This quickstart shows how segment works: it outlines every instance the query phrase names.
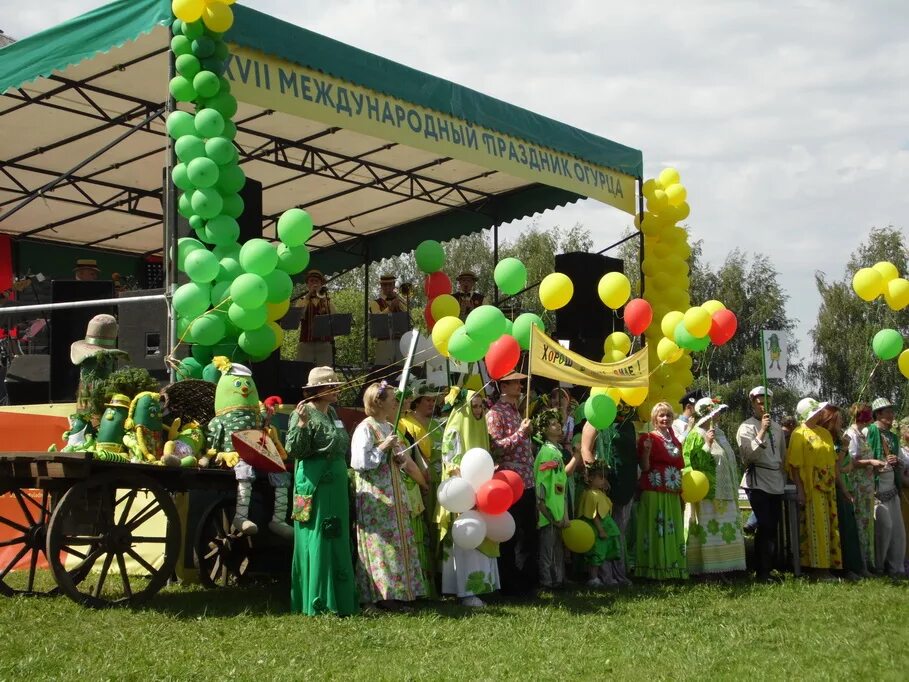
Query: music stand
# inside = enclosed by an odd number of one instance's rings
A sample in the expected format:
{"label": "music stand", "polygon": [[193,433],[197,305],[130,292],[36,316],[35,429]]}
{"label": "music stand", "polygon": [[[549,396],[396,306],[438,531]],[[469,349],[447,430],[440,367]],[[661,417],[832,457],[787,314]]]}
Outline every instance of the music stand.
{"label": "music stand", "polygon": [[392,313],[386,313],[370,314],[370,336],[375,339],[380,340],[391,340],[398,339],[410,330],[410,321],[408,313],[404,312],[396,312]]}
{"label": "music stand", "polygon": [[348,335],[351,333],[352,323],[352,314],[346,313],[340,314],[315,315],[313,319],[313,337],[332,337]]}
{"label": "music stand", "polygon": [[279,324],[282,329],[287,330],[294,330],[298,328],[301,321],[303,309],[302,307],[291,307],[280,320]]}

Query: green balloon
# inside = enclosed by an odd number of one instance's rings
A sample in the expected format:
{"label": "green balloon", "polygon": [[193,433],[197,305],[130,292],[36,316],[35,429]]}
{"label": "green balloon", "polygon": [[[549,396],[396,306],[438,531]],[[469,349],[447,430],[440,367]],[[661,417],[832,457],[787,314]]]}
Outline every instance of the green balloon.
{"label": "green balloon", "polygon": [[178,315],[187,318],[187,323],[196,317],[204,313],[210,306],[210,297],[211,287],[207,284],[202,284],[191,282],[182,285],[175,290],[172,302],[174,309]]}
{"label": "green balloon", "polygon": [[[213,244],[203,223],[203,227],[201,229],[195,230],[196,237],[202,242],[206,244]],[[202,220],[200,216],[194,215],[192,217],[199,218],[197,219]]]}
{"label": "green balloon", "polygon": [[226,66],[225,62],[224,62],[213,55],[201,60],[202,67],[217,77],[219,77],[224,73]]}
{"label": "green balloon", "polygon": [[193,54],[182,54],[175,59],[175,67],[179,75],[194,83],[193,88],[199,93],[199,89],[195,86],[194,79],[200,73],[201,65],[198,59]]}
{"label": "green balloon", "polygon": [[218,111],[227,119],[233,118],[237,111],[237,101],[235,97],[229,93],[224,93],[220,92],[214,97],[206,100],[205,105]]}
{"label": "green balloon", "polygon": [[197,72],[192,79],[192,86],[200,98],[208,98],[212,97],[218,93],[220,85],[217,75],[211,71],[207,70],[203,70]]}
{"label": "green balloon", "polygon": [[175,35],[171,41],[171,51],[177,56],[191,54],[192,50],[191,45],[191,41],[183,35]]}
{"label": "green balloon", "polygon": [[177,75],[169,82],[169,90],[174,99],[181,102],[189,102],[196,99],[196,94],[191,82],[183,76]]}
{"label": "green balloon", "polygon": [[[195,128],[198,135],[203,138],[210,138],[220,136],[224,128],[224,116],[216,110],[212,109],[203,109],[196,114],[195,119]],[[204,153],[204,142],[203,144],[203,155]]]}
{"label": "green balloon", "polygon": [[181,194],[178,199],[178,212],[186,218],[189,219],[193,214],[193,210],[191,200],[196,190],[189,190],[182,193]]}
{"label": "green balloon", "polygon": [[214,364],[210,363],[203,368],[202,375],[202,380],[212,383],[217,384],[221,376],[222,376],[220,371]]}
{"label": "green balloon", "polygon": [[231,282],[243,273],[244,271],[240,263],[237,259],[230,257],[226,257],[221,259],[220,260],[220,270],[217,279],[221,281]]}
{"label": "green balloon", "polygon": [[695,352],[703,351],[710,345],[711,341],[710,336],[706,336],[701,338],[696,338],[692,346],[691,350]]}
{"label": "green balloon", "polygon": [[439,242],[434,240],[425,240],[419,244],[415,251],[415,257],[418,268],[423,272],[427,274],[431,274],[440,270],[444,264],[444,252],[443,248]]}
{"label": "green balloon", "polygon": [[[236,124],[229,119],[225,120],[224,129],[221,135],[226,138],[231,140],[235,139],[237,132]],[[224,92],[223,87],[224,87],[222,82],[222,92]]]}
{"label": "green balloon", "polygon": [[[213,56],[222,62],[226,62],[229,56],[229,49],[226,43],[222,40],[215,41],[215,46]],[[229,88],[227,91],[230,92]]]}
{"label": "green balloon", "polygon": [[506,325],[504,334],[513,336],[513,323],[510,319],[509,321],[506,317],[505,323],[506,321]]}
{"label": "green balloon", "polygon": [[233,302],[228,309],[228,315],[231,321],[240,329],[245,331],[256,329],[266,324],[267,316],[267,308],[263,306],[251,309],[246,309],[239,306]]}
{"label": "green balloon", "polygon": [[267,285],[264,279],[259,275],[247,272],[237,277],[233,282],[230,290],[233,301],[242,308],[251,309],[263,306],[266,300],[268,291]]}
{"label": "green balloon", "polygon": [[181,360],[176,371],[177,380],[198,379],[202,377],[203,366],[198,360],[193,357],[188,357]]}
{"label": "green balloon", "polygon": [[541,331],[545,331],[545,326],[540,317],[533,313],[523,313],[514,320],[512,327],[512,334],[519,343],[520,347],[525,350],[530,349],[531,331],[531,326],[537,326]]}
{"label": "green balloon", "polygon": [[237,164],[229,164],[220,169],[220,176],[216,188],[224,195],[237,193],[244,187],[245,183],[246,177],[242,169]]}
{"label": "green balloon", "polygon": [[166,128],[168,133],[172,139],[176,140],[185,135],[192,135],[195,131],[194,116],[186,111],[176,110],[167,115]]}
{"label": "green balloon", "polygon": [[481,305],[469,313],[465,321],[465,331],[472,338],[483,344],[488,345],[502,336],[506,328],[504,315],[499,309],[491,305]]}
{"label": "green balloon", "polygon": [[233,279],[219,279],[212,285],[211,294],[211,302],[213,306],[218,306],[228,298],[230,294],[230,287]]}
{"label": "green balloon", "polygon": [[204,244],[197,240],[189,237],[186,237],[178,239],[177,250],[177,254],[178,270],[185,272],[186,268],[185,262],[188,255],[193,252],[200,249],[205,249]]}
{"label": "green balloon", "polygon": [[191,347],[191,351],[192,357],[196,359],[203,366],[211,362],[213,355],[213,350],[211,346],[206,346],[198,344],[193,344]]}
{"label": "green balloon", "polygon": [[240,229],[239,225],[235,219],[222,213],[211,219],[206,225],[206,233],[212,244],[228,246],[236,242],[240,235]]}
{"label": "green balloon", "polygon": [[190,227],[194,230],[198,232],[198,231],[204,229],[206,224],[204,219],[197,215],[193,215],[188,219]]}
{"label": "green balloon", "polygon": [[[694,351],[698,343],[698,338],[693,336],[684,325],[684,321],[680,321],[677,325],[674,331],[674,342],[681,348]],[[709,336],[707,338],[709,344]]]}
{"label": "green balloon", "polygon": [[191,41],[196,39],[203,35],[205,31],[204,23],[200,20],[191,23],[183,22],[183,35]]}
{"label": "green balloon", "polygon": [[191,161],[196,159],[205,157],[205,143],[201,138],[195,135],[187,134],[179,137],[175,142],[174,148],[178,159],[182,162],[187,164]]}
{"label": "green balloon", "polygon": [[607,428],[614,422],[617,411],[616,403],[609,396],[602,394],[598,394],[589,397],[586,401],[584,407],[584,416],[591,425],[598,429],[603,429]]}
{"label": "green balloon", "polygon": [[223,204],[220,194],[214,188],[199,188],[193,194],[191,200],[192,210],[206,220],[210,220],[220,214]]}
{"label": "green balloon", "polygon": [[[191,325],[191,333],[195,343],[210,346],[218,342],[224,337],[225,329],[224,322],[220,316],[212,314],[206,314],[194,321]],[[201,366],[200,368],[200,377],[201,375]]]}
{"label": "green balloon", "polygon": [[527,280],[527,270],[523,263],[517,258],[505,258],[496,265],[494,273],[494,278],[497,285],[501,292],[507,295],[511,295],[515,294],[526,286]]}
{"label": "green balloon", "polygon": [[881,360],[891,360],[899,356],[903,348],[903,340],[902,336],[897,330],[887,328],[877,332],[873,338],[872,343],[872,348],[875,355]]}
{"label": "green balloon", "polygon": [[217,257],[210,251],[204,248],[195,250],[186,256],[185,263],[185,269],[186,273],[193,282],[200,283],[209,283],[214,280],[218,274],[220,266]]}
{"label": "green balloon", "polygon": [[278,258],[276,268],[282,270],[290,275],[294,275],[303,271],[308,265],[310,261],[310,254],[306,246],[301,246],[292,248],[282,243],[278,245],[276,250]]}
{"label": "green balloon", "polygon": [[297,247],[305,244],[307,240],[311,237],[313,230],[313,222],[311,216],[304,210],[297,208],[291,208],[283,213],[279,218],[277,224],[277,233],[280,240],[289,247]]}
{"label": "green balloon", "polygon": [[225,215],[235,219],[239,219],[242,216],[245,206],[243,199],[239,194],[233,193],[231,194],[223,195],[223,204],[222,213]]}
{"label": "green balloon", "polygon": [[264,276],[268,288],[267,303],[278,303],[289,300],[293,290],[293,282],[289,274],[279,269],[276,269]]}
{"label": "green balloon", "polygon": [[180,342],[191,344],[193,341],[189,329],[190,321],[187,317],[178,317],[176,327],[177,337]]}
{"label": "green balloon", "polygon": [[218,259],[227,258],[233,258],[237,260],[239,259],[240,244],[234,242],[225,244],[216,245],[213,250],[214,254],[220,258]]}
{"label": "green balloon", "polygon": [[196,188],[189,178],[187,172],[187,165],[183,163],[177,163],[172,169],[172,179],[175,186],[182,190],[187,191]]}
{"label": "green balloon", "polygon": [[200,59],[206,58],[212,56],[215,51],[215,44],[213,40],[206,36],[200,35],[193,40],[192,45],[192,51],[194,55]]}
{"label": "green balloon", "polygon": [[191,160],[187,165],[187,174],[188,178],[196,188],[205,188],[214,186],[219,176],[219,170],[217,164],[209,158],[202,157]]}
{"label": "green balloon", "polygon": [[263,325],[255,329],[243,331],[239,336],[238,343],[241,349],[253,357],[267,357],[271,352],[274,347],[276,339],[273,330],[267,325]]}
{"label": "green balloon", "polygon": [[245,271],[251,273],[264,277],[275,269],[278,261],[278,255],[276,249],[267,241],[263,239],[249,239],[241,248],[239,260]]}
{"label": "green balloon", "polygon": [[488,345],[474,339],[466,333],[466,328],[462,326],[457,329],[452,335],[449,341],[448,348],[449,354],[456,359],[463,362],[474,362],[478,361],[484,357],[488,349]]}
{"label": "green balloon", "polygon": [[224,137],[215,137],[208,139],[205,143],[206,156],[219,166],[222,166],[234,160],[236,152],[231,140]]}

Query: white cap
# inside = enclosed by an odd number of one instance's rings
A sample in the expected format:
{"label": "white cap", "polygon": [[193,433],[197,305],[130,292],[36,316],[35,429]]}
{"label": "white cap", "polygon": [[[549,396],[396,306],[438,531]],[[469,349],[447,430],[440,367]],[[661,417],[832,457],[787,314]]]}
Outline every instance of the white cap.
{"label": "white cap", "polygon": [[766,396],[773,397],[773,392],[769,389],[764,386],[758,386],[749,391],[749,398],[752,399],[758,396]]}

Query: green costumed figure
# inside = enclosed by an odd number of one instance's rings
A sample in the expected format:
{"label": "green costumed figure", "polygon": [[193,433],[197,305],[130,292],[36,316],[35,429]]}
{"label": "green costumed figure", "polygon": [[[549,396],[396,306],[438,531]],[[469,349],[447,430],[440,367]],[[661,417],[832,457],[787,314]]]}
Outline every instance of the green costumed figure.
{"label": "green costumed figure", "polygon": [[[220,356],[213,359],[213,363],[223,373],[216,386],[215,401],[215,417],[208,423],[207,434],[209,448],[208,455],[220,464],[233,468],[237,482],[236,512],[232,522],[232,528],[248,536],[258,532],[258,527],[248,517],[253,482],[256,478],[256,470],[249,464],[239,458],[232,441],[232,436],[235,432],[253,429],[262,429],[266,413],[265,407],[260,403],[257,389],[250,369],[243,365],[230,362],[226,357]],[[293,528],[285,521],[288,505],[288,491],[291,481],[291,474],[285,471],[280,473],[268,472],[269,481],[275,490],[274,513],[268,529],[286,539],[293,539]],[[283,448],[272,432],[272,439],[282,458],[287,458]]]}
{"label": "green costumed figure", "polygon": [[117,349],[118,325],[114,316],[101,314],[93,317],[88,323],[85,338],[71,344],[71,362],[80,368],[80,378],[77,396],[77,410],[88,412],[91,408],[91,395],[95,386],[109,377],[129,357],[127,353]]}
{"label": "green costumed figure", "polygon": [[208,462],[207,458],[200,456],[205,446],[205,433],[194,420],[183,426],[180,418],[176,418],[168,429],[167,438],[163,448],[162,462],[166,465],[188,467],[207,466]]}
{"label": "green costumed figure", "polygon": [[[144,391],[136,395],[131,403],[127,420],[125,426],[127,432],[124,436],[123,441],[130,451],[131,461],[141,463],[160,463],[164,442],[163,425],[161,419],[161,401],[159,393]],[[180,466],[177,460],[176,465]]]}
{"label": "green costumed figure", "polygon": [[561,416],[557,410],[547,408],[534,418],[536,436],[545,438],[534,461],[534,476],[538,511],[539,547],[538,545],[539,581],[544,588],[555,588],[564,584],[565,560],[561,529],[567,527],[569,522],[567,507],[567,485],[568,477],[562,451],[558,444],[562,437]]}
{"label": "green costumed figure", "polygon": [[96,458],[103,461],[127,462],[128,458],[123,454],[125,449],[123,439],[126,432],[125,424],[130,406],[130,398],[123,394],[115,394],[107,404],[99,422],[97,437],[94,447],[94,453]]}
{"label": "green costumed figure", "polygon": [[[96,434],[96,430],[88,413],[80,412],[76,412],[68,417],[69,428],[61,435],[67,444],[63,447],[62,452],[81,452],[93,450]],[[49,452],[57,451],[56,445],[52,444],[48,449]]]}

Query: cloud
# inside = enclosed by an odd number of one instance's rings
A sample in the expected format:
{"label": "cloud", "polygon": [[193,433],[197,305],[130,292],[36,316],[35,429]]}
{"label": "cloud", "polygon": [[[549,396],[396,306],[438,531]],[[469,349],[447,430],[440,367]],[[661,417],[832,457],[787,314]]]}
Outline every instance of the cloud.
{"label": "cloud", "polygon": [[[790,296],[789,315],[798,318],[802,353],[810,351],[806,332],[814,322],[819,301],[812,277],[816,269],[836,278],[872,225],[905,225],[909,179],[909,44],[909,3],[807,0],[788,2],[706,0],[682,3],[526,2],[442,2],[384,1],[302,3],[268,0],[251,4],[259,10],[644,151],[646,174],[655,175],[665,164],[677,165],[688,188],[693,236],[704,240],[705,257],[719,262],[733,246],[770,255]],[[584,223],[593,231],[599,248],[616,240],[629,218],[590,200],[542,216],[541,225]],[[5,19],[7,33],[19,38],[101,3],[82,0],[48,0]],[[521,228],[508,225],[503,235]]]}

